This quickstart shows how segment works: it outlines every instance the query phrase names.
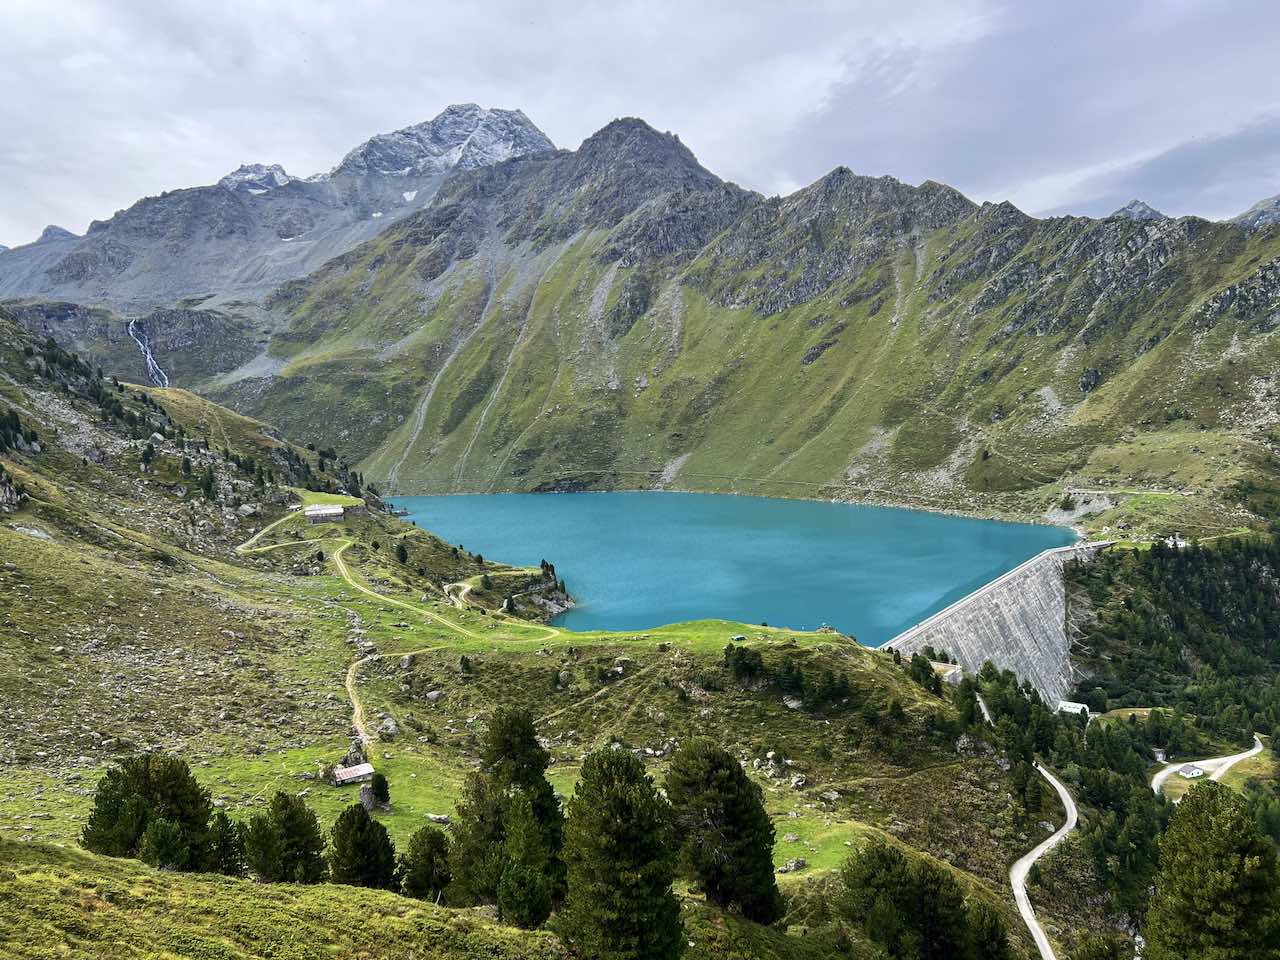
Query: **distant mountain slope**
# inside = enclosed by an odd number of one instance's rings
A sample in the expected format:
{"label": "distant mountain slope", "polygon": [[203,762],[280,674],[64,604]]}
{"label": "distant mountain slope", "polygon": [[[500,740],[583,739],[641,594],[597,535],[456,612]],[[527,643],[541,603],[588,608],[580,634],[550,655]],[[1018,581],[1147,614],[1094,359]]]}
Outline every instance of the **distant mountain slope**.
{"label": "distant mountain slope", "polygon": [[425,206],[445,174],[554,149],[553,144],[519,111],[489,110],[470,104],[449,107],[432,121],[375,137],[351,151],[331,173],[302,179],[288,175],[279,165],[250,164],[241,167],[213,185],[172,191],[144,199],[105,221],[94,221],[83,238],[52,226],[34,243],[0,253],[0,297],[37,297],[111,306],[132,311],[170,305],[186,297],[212,297],[221,302],[259,297],[281,282],[303,275],[381,232],[390,223]]}
{"label": "distant mountain slope", "polygon": [[1280,194],[1260,201],[1243,213],[1236,217],[1231,221],[1252,228],[1257,228],[1280,223]]}
{"label": "distant mountain slope", "polygon": [[[1101,534],[1158,529],[1211,535],[1256,523],[1279,473],[1272,458],[1280,368],[1280,228],[1167,218],[1134,203],[1110,218],[1031,218],[1007,203],[975,204],[949,186],[858,175],[843,167],[787,197],[766,198],[718,179],[675,137],[628,118],[611,123],[573,151],[540,152],[446,175],[429,204],[303,278],[281,284],[259,306],[193,300],[135,322],[161,366],[179,371],[178,385],[195,388],[315,442],[349,451],[373,480],[401,492],[658,487],[886,501],[1076,521]],[[121,318],[107,318],[105,332],[41,303],[18,306],[23,323],[145,374],[141,350]],[[409,132],[369,144],[342,164],[400,171],[423,135]],[[257,167],[240,173],[237,190],[286,191],[283,171]]]}
{"label": "distant mountain slope", "polygon": [[[577,150],[521,159],[451,176],[427,209],[271,296],[273,373],[269,377],[238,376],[213,389],[219,398],[363,457],[366,472],[402,492],[653,486],[902,501],[1039,514],[1062,497],[1062,485],[1152,491],[1139,520],[1208,531],[1248,524],[1231,491],[1266,464],[1280,361],[1274,329],[1280,322],[1280,233],[1188,218],[1033,219],[1006,203],[976,205],[949,187],[859,176],[842,167],[789,197],[768,199],[717,180],[673,137],[628,119],[611,124]],[[1117,497],[1094,499],[1096,528],[1139,523]]]}

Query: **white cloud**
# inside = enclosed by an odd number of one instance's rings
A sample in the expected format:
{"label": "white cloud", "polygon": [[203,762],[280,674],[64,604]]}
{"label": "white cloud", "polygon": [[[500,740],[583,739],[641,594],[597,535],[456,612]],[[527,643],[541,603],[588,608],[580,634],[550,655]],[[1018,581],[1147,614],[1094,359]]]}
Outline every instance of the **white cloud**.
{"label": "white cloud", "polygon": [[[351,147],[371,135],[429,118],[452,101],[521,108],[559,144],[571,148],[615,116],[632,115],[678,133],[712,171],[764,192],[786,192],[842,163],[861,171],[949,182],[981,199],[1008,197],[1031,209],[1061,206],[1102,171],[1163,152],[1208,130],[1238,130],[1280,103],[1271,47],[1280,9],[1258,0],[1241,0],[1230,17],[1202,4],[1156,2],[1007,5],[993,0],[941,0],[784,5],[772,2],[571,4],[565,3],[406,4],[389,0],[315,0],[137,3],[98,0],[10,0],[0,8],[5,54],[0,63],[0,170],[0,243],[26,242],[50,221],[76,229],[159,190],[213,182],[243,162],[278,162],[299,176],[330,168]],[[1238,193],[1265,178],[1260,170],[1248,170]],[[1243,207],[1258,196],[1239,196],[1218,201]]]}

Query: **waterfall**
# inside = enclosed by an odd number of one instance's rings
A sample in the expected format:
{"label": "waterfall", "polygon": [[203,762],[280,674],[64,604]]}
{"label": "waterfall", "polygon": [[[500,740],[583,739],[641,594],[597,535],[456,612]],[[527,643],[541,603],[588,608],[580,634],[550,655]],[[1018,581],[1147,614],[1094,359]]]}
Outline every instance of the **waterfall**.
{"label": "waterfall", "polygon": [[135,329],[137,320],[129,320],[127,327],[128,333],[138,346],[144,357],[148,378],[156,385],[162,387],[169,387],[169,377],[156,361],[151,350],[145,332],[141,337]]}

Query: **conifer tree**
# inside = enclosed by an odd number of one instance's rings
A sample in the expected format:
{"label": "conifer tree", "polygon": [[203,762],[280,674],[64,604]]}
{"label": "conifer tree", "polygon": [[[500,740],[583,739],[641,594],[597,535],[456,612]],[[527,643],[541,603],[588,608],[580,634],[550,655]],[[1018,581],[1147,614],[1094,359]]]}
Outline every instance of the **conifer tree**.
{"label": "conifer tree", "polygon": [[782,903],[773,873],[772,852],[775,830],[764,808],[762,792],[732,756],[706,739],[699,739],[686,744],[674,756],[664,785],[673,810],[678,835],[683,838],[680,861],[684,873],[699,883],[710,902],[725,907],[736,907],[749,919],[768,924],[781,917]]}
{"label": "conifer tree", "polygon": [[503,821],[503,796],[492,786],[490,778],[480,773],[471,773],[464,782],[462,799],[456,805],[449,848],[449,864],[454,886],[450,892],[451,900],[469,904],[496,902],[498,886],[505,864]]}
{"label": "conifer tree", "polygon": [[554,789],[544,774],[550,762],[549,754],[538,741],[532,717],[527,711],[504,708],[498,708],[486,729],[481,753],[482,769],[491,779],[496,790],[503,793],[515,788],[525,793],[540,828],[548,857],[546,867],[552,898],[558,900],[563,897],[565,869],[560,855],[563,844],[564,815]]}
{"label": "conifer tree", "polygon": [[974,960],[1012,960],[1012,954],[1008,938],[1007,928],[1000,911],[982,899],[969,904],[967,920],[970,945],[970,957]]}
{"label": "conifer tree", "polygon": [[677,853],[670,805],[658,793],[639,760],[627,751],[606,749],[589,755],[582,765],[579,783],[568,806],[564,851],[569,889],[560,916],[559,930],[574,950],[598,960],[669,960],[680,955],[685,943],[677,900],[671,890]]}
{"label": "conifer tree", "polygon": [[213,871],[229,876],[243,876],[246,868],[243,835],[239,826],[222,810],[217,810],[210,827],[211,840],[209,868]]}
{"label": "conifer tree", "polygon": [[328,856],[331,882],[380,889],[394,889],[396,885],[396,862],[394,846],[384,826],[371,816],[362,804],[356,803],[349,806],[339,815],[332,828]]}
{"label": "conifer tree", "polygon": [[411,835],[406,850],[400,857],[399,866],[402,892],[408,896],[438,902],[452,879],[448,861],[449,849],[449,840],[444,832],[433,826],[424,826]]}
{"label": "conifer tree", "polygon": [[265,882],[319,883],[325,877],[324,838],[315,815],[301,798],[278,790],[272,799],[266,812],[252,816],[244,830],[245,857],[251,871]]}
{"label": "conifer tree", "polygon": [[1160,868],[1155,881],[1155,892],[1143,931],[1148,945],[1144,954],[1150,960],[1270,960],[1280,955],[1280,881],[1275,848],[1260,833],[1243,799],[1219,783],[1199,783],[1184,797],[1160,842]]}
{"label": "conifer tree", "polygon": [[162,817],[151,819],[139,843],[139,859],[151,866],[164,870],[182,870],[187,866],[190,858],[190,851],[182,830],[178,824]]}
{"label": "conifer tree", "polygon": [[82,833],[82,844],[92,852],[119,857],[137,857],[143,836],[152,819],[164,819],[177,828],[187,849],[179,865],[198,869],[207,856],[209,818],[212,806],[209,794],[196,780],[184,760],[161,754],[144,754],[127,759],[109,769],[99,782],[94,797],[94,806]]}

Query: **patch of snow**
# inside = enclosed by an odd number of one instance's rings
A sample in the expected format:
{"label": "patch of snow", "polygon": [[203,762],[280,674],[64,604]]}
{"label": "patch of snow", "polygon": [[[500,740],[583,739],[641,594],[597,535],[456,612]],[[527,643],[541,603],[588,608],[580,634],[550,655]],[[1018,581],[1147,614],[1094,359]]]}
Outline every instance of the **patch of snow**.
{"label": "patch of snow", "polygon": [[264,194],[268,192],[268,190],[264,188],[249,188],[247,192],[253,195],[260,195]]}
{"label": "patch of snow", "polygon": [[416,197],[419,191],[415,189],[416,190],[407,191],[403,192],[402,196],[406,202],[412,202]]}
{"label": "patch of snow", "polygon": [[371,216],[375,219],[382,217],[383,213],[380,211],[374,211]]}
{"label": "patch of snow", "polygon": [[294,179],[278,164],[265,165],[260,163],[242,165],[234,171],[217,182],[220,186],[233,191],[243,186],[250,188],[250,192],[257,194],[266,192],[272,188],[285,185]]}

